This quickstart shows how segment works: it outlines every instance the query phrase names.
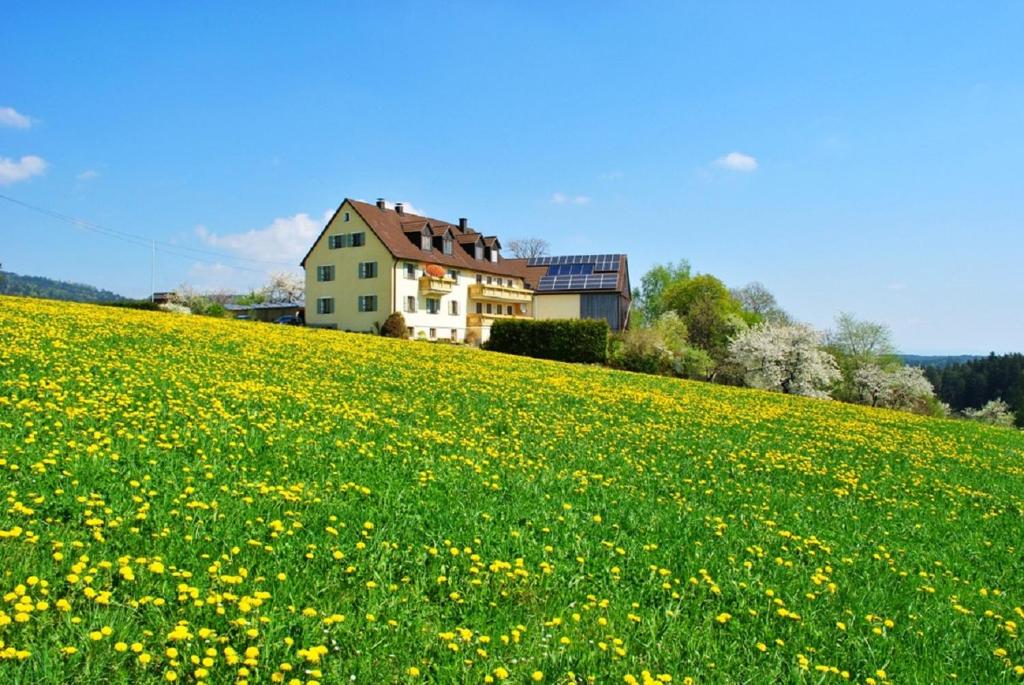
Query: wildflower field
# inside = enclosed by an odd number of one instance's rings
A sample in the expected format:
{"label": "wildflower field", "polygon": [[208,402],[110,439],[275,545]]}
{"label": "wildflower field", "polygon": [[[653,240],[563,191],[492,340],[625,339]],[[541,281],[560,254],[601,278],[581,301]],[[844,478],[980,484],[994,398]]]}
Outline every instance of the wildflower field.
{"label": "wildflower field", "polygon": [[0,516],[0,683],[374,683],[913,682],[1022,683],[1024,660],[1024,438],[1019,432],[846,405],[371,336],[0,297],[0,480],[5,498]]}

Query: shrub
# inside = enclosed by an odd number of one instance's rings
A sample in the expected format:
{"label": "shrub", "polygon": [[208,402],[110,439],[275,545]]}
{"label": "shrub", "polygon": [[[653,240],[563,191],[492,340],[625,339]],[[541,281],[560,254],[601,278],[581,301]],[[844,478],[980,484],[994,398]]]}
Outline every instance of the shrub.
{"label": "shrub", "polygon": [[485,349],[524,356],[579,363],[603,363],[607,360],[608,337],[609,329],[606,320],[576,319],[533,320],[529,319],[498,319],[492,326],[489,341],[485,344]]}
{"label": "shrub", "polygon": [[963,410],[963,416],[967,419],[1004,427],[1012,427],[1015,422],[1015,416],[1007,403],[1000,399],[991,400],[979,409],[969,408]]}
{"label": "shrub", "polygon": [[380,335],[387,337],[404,339],[408,338],[408,331],[402,312],[392,312],[386,319],[380,328]]}

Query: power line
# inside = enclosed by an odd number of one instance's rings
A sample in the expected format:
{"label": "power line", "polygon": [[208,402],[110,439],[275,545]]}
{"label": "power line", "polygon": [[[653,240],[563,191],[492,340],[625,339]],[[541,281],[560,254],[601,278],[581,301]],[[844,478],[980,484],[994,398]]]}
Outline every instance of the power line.
{"label": "power line", "polygon": [[[295,266],[287,262],[242,257],[205,249],[174,244],[111,228],[63,214],[59,212],[27,203],[12,197],[0,193],[0,199],[69,224],[78,228],[90,231],[142,247],[148,248],[169,255],[215,265],[220,263],[181,252],[191,252],[219,257],[221,259],[289,267]],[[258,273],[265,273],[262,270],[244,267],[233,264],[232,268]]]}

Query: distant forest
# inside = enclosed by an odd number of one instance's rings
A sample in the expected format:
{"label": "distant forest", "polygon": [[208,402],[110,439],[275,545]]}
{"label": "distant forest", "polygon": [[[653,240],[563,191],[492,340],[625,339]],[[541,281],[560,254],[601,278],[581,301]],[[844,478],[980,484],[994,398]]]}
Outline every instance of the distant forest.
{"label": "distant forest", "polygon": [[905,354],[899,355],[905,364],[912,366],[927,367],[935,366],[942,367],[954,364],[961,364],[976,359],[982,358],[982,355],[922,355]]}
{"label": "distant forest", "polygon": [[1024,354],[1015,353],[1004,355],[991,355],[959,364],[925,367],[925,374],[935,388],[936,396],[959,412],[966,408],[980,408],[989,400],[1001,399],[1007,403],[1016,415],[1016,425],[1024,428]]}
{"label": "distant forest", "polygon": [[60,281],[42,277],[21,275],[9,272],[0,271],[0,294],[90,303],[121,302],[127,300],[122,296],[107,290],[101,290],[89,285]]}

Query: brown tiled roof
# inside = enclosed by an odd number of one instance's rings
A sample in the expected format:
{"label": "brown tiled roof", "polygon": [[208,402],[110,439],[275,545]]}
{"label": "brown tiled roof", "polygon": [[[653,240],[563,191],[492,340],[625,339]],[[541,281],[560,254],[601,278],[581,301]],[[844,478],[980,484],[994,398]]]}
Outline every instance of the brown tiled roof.
{"label": "brown tiled roof", "polygon": [[[466,250],[453,250],[453,254],[447,255],[435,247],[428,251],[420,249],[418,238],[414,244],[406,234],[410,232],[419,232],[429,223],[432,235],[442,235],[447,227],[460,244],[472,243],[481,238],[481,234],[471,229],[464,231],[455,224],[432,218],[398,212],[393,209],[381,209],[375,204],[346,199],[327,223],[314,243],[318,242],[346,202],[355,210],[395,258],[435,263],[446,266],[506,276],[522,276],[520,267],[514,263],[522,260],[505,260],[500,257],[498,262],[474,259]],[[313,247],[300,262],[304,266]]]}

